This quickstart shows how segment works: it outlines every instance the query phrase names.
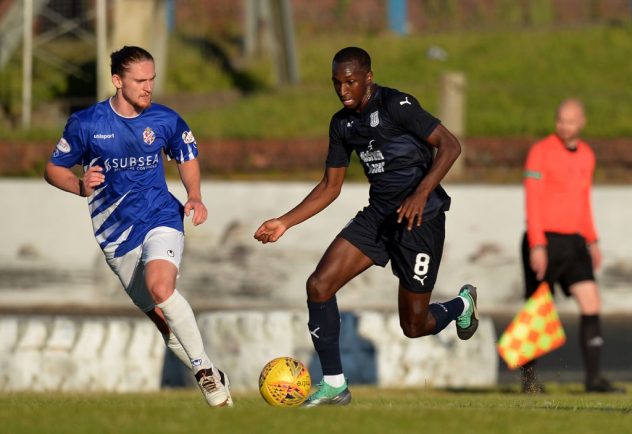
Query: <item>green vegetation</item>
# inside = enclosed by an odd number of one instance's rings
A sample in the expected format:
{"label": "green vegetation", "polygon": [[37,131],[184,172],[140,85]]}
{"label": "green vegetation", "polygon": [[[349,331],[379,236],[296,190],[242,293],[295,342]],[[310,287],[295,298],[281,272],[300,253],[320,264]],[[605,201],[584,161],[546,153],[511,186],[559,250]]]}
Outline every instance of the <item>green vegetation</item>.
{"label": "green vegetation", "polygon": [[[586,135],[596,137],[628,136],[632,134],[632,89],[628,84],[632,63],[632,57],[626,55],[632,48],[632,27],[595,27],[581,29],[489,32],[420,36],[401,38],[390,35],[351,37],[327,37],[299,41],[301,85],[254,94],[224,106],[206,110],[197,110],[191,119],[199,136],[212,137],[263,137],[276,138],[302,136],[325,137],[330,116],[340,105],[330,85],[330,59],[336,49],[349,45],[363,46],[372,54],[376,81],[414,94],[429,111],[438,113],[439,84],[441,73],[448,71],[463,71],[467,77],[467,127],[469,136],[540,136],[551,131],[554,109],[561,99],[576,95],[584,100],[590,117]],[[442,47],[449,57],[444,61],[428,59],[426,53],[431,46]]]}
{"label": "green vegetation", "polygon": [[553,387],[553,393],[542,396],[527,396],[511,391],[477,391],[387,390],[353,387],[354,400],[350,406],[312,409],[279,409],[268,406],[259,396],[252,393],[234,395],[236,406],[232,409],[209,409],[196,391],[168,391],[152,394],[115,395],[111,394],[0,394],[0,424],[2,431],[14,434],[37,433],[190,433],[194,432],[235,433],[325,432],[330,433],[457,433],[566,433],[581,434],[628,432],[632,423],[631,402],[625,395],[614,396],[581,394],[579,386]]}
{"label": "green vegetation", "polygon": [[[330,116],[340,105],[330,85],[330,63],[333,53],[342,46],[357,45],[364,47],[372,54],[376,81],[414,94],[430,112],[438,114],[439,83],[441,74],[447,71],[463,71],[467,77],[467,135],[472,136],[539,136],[551,131],[553,109],[562,98],[575,95],[585,101],[589,116],[586,137],[619,137],[632,135],[632,89],[629,85],[629,74],[632,69],[632,25],[620,24],[558,29],[471,31],[397,37],[389,34],[341,35],[299,35],[297,40],[301,85],[273,88],[270,64],[263,58],[246,61],[239,59],[235,45],[215,43],[211,40],[174,35],[171,41],[167,73],[166,94],[158,99],[172,105],[184,115],[199,139],[325,137]],[[36,102],[41,103],[67,95],[78,86],[53,68],[36,62],[34,87]],[[19,59],[15,59],[0,75],[0,80],[8,84],[0,94],[3,110],[15,118],[18,114],[20,89]],[[0,139],[57,138],[63,124],[34,118],[38,131],[27,133],[0,127]],[[433,45],[442,48],[449,56],[444,60],[428,59],[427,52]],[[221,92],[232,92],[232,98],[217,98]]]}

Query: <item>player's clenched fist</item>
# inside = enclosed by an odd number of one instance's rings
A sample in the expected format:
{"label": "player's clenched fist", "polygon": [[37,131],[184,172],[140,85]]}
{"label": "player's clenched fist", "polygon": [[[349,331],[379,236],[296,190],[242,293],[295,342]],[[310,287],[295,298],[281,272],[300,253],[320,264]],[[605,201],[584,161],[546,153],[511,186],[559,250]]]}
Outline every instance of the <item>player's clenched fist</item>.
{"label": "player's clenched fist", "polygon": [[102,173],[103,169],[99,166],[90,166],[83,176],[83,187],[82,196],[89,197],[93,193],[94,189],[105,181],[105,175]]}

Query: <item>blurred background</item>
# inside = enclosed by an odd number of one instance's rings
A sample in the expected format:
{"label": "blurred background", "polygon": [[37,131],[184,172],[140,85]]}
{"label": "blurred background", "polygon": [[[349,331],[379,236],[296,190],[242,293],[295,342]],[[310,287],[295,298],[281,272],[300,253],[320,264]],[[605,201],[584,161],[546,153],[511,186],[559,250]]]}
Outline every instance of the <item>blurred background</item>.
{"label": "blurred background", "polygon": [[[566,97],[579,97],[585,104],[589,122],[583,134],[597,154],[596,218],[605,257],[601,280],[605,298],[606,366],[614,380],[632,380],[628,332],[632,331],[629,284],[632,275],[628,203],[631,196],[632,140],[632,1],[622,0],[257,0],[0,0],[0,225],[7,231],[0,252],[0,376],[0,390],[33,389],[36,362],[31,371],[17,360],[59,356],[52,372],[63,378],[78,372],[71,355],[89,351],[122,355],[112,363],[129,373],[136,357],[158,354],[155,370],[162,374],[149,388],[186,381],[169,357],[163,360],[160,338],[130,306],[93,241],[85,203],[44,185],[42,171],[69,115],[113,94],[109,71],[109,53],[125,45],[141,45],[154,54],[158,74],[154,99],[177,110],[190,125],[198,143],[210,220],[201,229],[189,230],[181,283],[203,323],[212,326],[205,338],[210,346],[230,347],[223,365],[251,364],[237,385],[249,389],[256,369],[283,350],[310,361],[311,345],[305,329],[303,284],[330,239],[367,199],[364,175],[356,160],[349,171],[350,186],[332,207],[282,242],[265,250],[250,238],[261,220],[280,214],[301,199],[321,177],[327,148],[329,118],[341,106],[331,87],[331,57],[343,46],[358,45],[371,53],[376,82],[413,94],[463,140],[464,152],[448,178],[447,188],[455,200],[449,223],[440,294],[452,294],[462,279],[477,279],[491,289],[481,307],[488,320],[482,339],[463,350],[486,367],[477,385],[509,384],[517,379],[495,356],[494,341],[521,305],[522,286],[518,247],[523,228],[521,170],[529,145],[553,130],[556,105]],[[388,330],[396,312],[395,281],[388,269],[372,271],[352,286],[341,303],[349,329],[358,331],[345,337],[350,372],[368,358],[367,370],[352,374],[352,381],[391,386],[434,384],[438,386],[468,386],[429,364],[413,375],[414,365],[432,357],[433,349],[405,342],[395,324],[392,337],[401,347],[389,351],[409,355],[409,369],[396,378],[379,365],[391,362],[366,328]],[[544,361],[549,380],[581,381],[582,369],[575,333],[576,307],[560,300],[561,316],[567,316],[569,344]],[[102,386],[106,390],[133,390],[127,374]],[[55,380],[44,389],[83,389],[80,381]],[[166,171],[175,195],[183,197],[173,164]],[[135,339],[150,342],[142,352],[128,351]],[[428,340],[444,350],[452,343]],[[254,328],[262,331],[258,339],[247,333]],[[380,317],[361,317],[361,308]],[[248,363],[248,352],[261,354]]]}
{"label": "blurred background", "polygon": [[[584,99],[590,118],[585,135],[592,140],[600,161],[598,180],[609,180],[631,165],[625,139],[631,136],[632,91],[628,83],[630,70],[631,6],[628,0],[460,0],[274,1],[252,0],[125,1],[1,0],[0,5],[0,142],[3,149],[19,140],[21,150],[0,162],[0,174],[21,175],[37,173],[70,113],[112,93],[109,75],[109,52],[132,40],[153,52],[159,65],[156,99],[178,110],[189,122],[204,152],[201,159],[208,175],[235,176],[236,172],[284,176],[301,174],[312,168],[320,172],[329,116],[339,107],[330,85],[330,61],[336,50],[347,45],[361,45],[372,54],[377,82],[415,94],[429,111],[441,115],[442,76],[454,72],[462,74],[463,110],[462,135],[468,148],[463,161],[469,170],[461,175],[469,180],[519,181],[522,159],[531,140],[551,131],[553,110],[561,99],[572,95]],[[24,31],[24,4],[32,6],[32,32]],[[219,148],[224,159],[204,158]]]}

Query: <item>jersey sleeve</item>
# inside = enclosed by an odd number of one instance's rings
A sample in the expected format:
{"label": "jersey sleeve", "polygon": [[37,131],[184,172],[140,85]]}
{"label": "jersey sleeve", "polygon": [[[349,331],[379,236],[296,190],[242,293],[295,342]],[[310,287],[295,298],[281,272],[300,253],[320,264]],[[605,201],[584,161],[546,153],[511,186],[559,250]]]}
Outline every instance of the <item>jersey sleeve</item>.
{"label": "jersey sleeve", "polygon": [[341,129],[342,122],[334,116],[331,120],[329,131],[329,145],[326,163],[326,167],[347,167],[350,162],[351,149],[346,146]]}
{"label": "jersey sleeve", "polygon": [[52,163],[58,166],[70,168],[78,164],[82,164],[84,157],[86,145],[81,127],[81,123],[77,117],[73,115],[69,119],[64,129],[62,136],[58,142],[49,160]]}
{"label": "jersey sleeve", "polygon": [[174,159],[179,163],[181,163],[195,159],[198,155],[198,150],[197,143],[187,123],[179,116],[177,116],[175,129],[173,135],[168,139],[165,154],[169,160]]}
{"label": "jersey sleeve", "polygon": [[408,94],[399,92],[390,96],[386,104],[391,119],[398,125],[416,136],[426,140],[440,123],[440,120],[435,117],[424,109],[420,104],[416,98]]}
{"label": "jersey sleeve", "polygon": [[543,219],[543,211],[542,207],[544,193],[544,156],[541,148],[536,145],[531,148],[528,154],[525,165],[523,182],[525,191],[525,201],[528,243],[530,247],[547,244],[544,228]]}

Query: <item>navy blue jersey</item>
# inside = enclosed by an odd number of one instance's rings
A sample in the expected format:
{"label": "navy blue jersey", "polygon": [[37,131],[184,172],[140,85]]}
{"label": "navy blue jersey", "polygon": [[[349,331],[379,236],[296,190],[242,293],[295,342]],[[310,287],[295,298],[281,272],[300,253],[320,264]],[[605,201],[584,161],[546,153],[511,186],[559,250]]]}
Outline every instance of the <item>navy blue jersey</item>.
{"label": "navy blue jersey", "polygon": [[[355,151],[362,162],[365,174],[370,184],[370,203],[385,214],[390,213],[397,209],[406,197],[410,195],[430,169],[434,156],[433,148],[426,140],[441,122],[422,108],[418,101],[412,96],[394,89],[375,85],[372,96],[364,110],[360,113],[344,108],[334,114],[331,120],[329,134],[329,149],[326,163],[326,167],[345,167],[349,165],[351,152]],[[439,185],[429,196],[424,211],[424,217],[435,215],[439,210],[449,210],[450,198]]]}
{"label": "navy blue jersey", "polygon": [[115,112],[109,101],[105,100],[72,115],[67,122],[63,135],[50,159],[53,164],[69,168],[80,163],[85,170],[94,165],[102,167],[105,180],[88,199],[90,213],[96,240],[108,258],[119,257],[143,243],[146,234],[155,227],[164,226],[183,231],[183,205],[168,191],[164,173],[162,153],[180,163],[196,158],[198,152],[195,140],[187,124],[176,112],[162,105],[153,104],[136,117],[123,117]]}

